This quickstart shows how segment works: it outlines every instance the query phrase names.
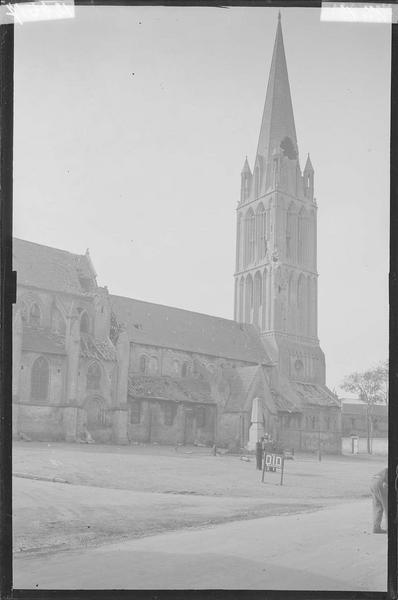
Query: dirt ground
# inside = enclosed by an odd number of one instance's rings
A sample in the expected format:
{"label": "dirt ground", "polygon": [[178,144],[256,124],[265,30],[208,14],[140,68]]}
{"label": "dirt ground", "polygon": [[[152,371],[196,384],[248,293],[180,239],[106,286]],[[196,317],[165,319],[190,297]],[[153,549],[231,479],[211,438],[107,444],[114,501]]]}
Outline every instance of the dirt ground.
{"label": "dirt ground", "polygon": [[373,592],[386,590],[387,574],[387,552],[386,535],[373,535],[369,521],[369,502],[365,499],[340,504],[314,512],[262,518],[170,532],[74,551],[53,553],[45,557],[24,553],[14,564],[14,583],[17,588],[52,589],[202,589],[312,590],[367,591],[369,599],[374,597]]}
{"label": "dirt ground", "polygon": [[[155,446],[133,446],[129,447],[18,442],[13,447],[14,551],[16,556],[85,547],[194,527],[208,527],[216,524],[272,516],[303,513],[369,497],[369,477],[384,466],[385,458],[326,457],[320,462],[313,456],[296,456],[294,461],[286,461],[284,485],[279,486],[279,475],[268,473],[264,485],[252,457],[249,463],[233,455],[212,456],[207,448],[178,448]],[[68,483],[53,482],[54,478]]]}

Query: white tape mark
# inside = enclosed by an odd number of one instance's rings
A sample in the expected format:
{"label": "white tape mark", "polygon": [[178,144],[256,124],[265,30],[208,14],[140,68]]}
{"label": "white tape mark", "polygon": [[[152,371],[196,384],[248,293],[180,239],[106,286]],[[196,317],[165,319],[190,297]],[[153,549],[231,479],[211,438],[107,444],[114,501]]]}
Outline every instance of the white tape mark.
{"label": "white tape mark", "polygon": [[39,2],[31,2],[12,4],[3,4],[0,8],[0,24],[9,24],[13,23],[22,25],[24,23],[29,22],[53,20],[66,19],[74,18],[75,14],[74,5],[74,0],[42,0]]}
{"label": "white tape mark", "polygon": [[398,6],[389,4],[379,4],[326,2],[322,3],[320,20],[332,22],[371,23],[389,24],[398,22]]}

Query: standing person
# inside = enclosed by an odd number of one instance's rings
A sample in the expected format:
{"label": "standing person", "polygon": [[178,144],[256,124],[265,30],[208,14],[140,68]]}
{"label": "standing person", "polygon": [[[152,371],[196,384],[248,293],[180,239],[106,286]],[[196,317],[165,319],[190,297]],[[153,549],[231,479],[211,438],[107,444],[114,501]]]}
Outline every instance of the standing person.
{"label": "standing person", "polygon": [[256,444],[256,468],[259,470],[263,469],[262,468],[262,461],[263,447],[263,443],[264,437],[262,437]]}
{"label": "standing person", "polygon": [[[265,459],[265,455],[268,453],[272,453],[272,439],[270,435],[269,434],[265,434],[262,445],[264,461]],[[268,471],[272,468],[270,467],[266,466],[265,470]]]}
{"label": "standing person", "polygon": [[388,500],[388,469],[386,468],[380,472],[373,476],[370,488],[372,496],[373,506],[373,533],[386,533],[386,529],[381,529],[381,524],[384,512],[385,519],[387,524],[388,512],[387,504]]}

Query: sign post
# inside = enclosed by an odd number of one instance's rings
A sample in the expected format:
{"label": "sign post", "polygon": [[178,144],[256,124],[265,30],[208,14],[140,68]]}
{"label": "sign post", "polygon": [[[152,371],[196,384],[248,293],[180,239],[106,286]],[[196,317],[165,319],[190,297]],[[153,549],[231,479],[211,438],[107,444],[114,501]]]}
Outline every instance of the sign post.
{"label": "sign post", "polygon": [[264,482],[265,471],[275,471],[280,470],[281,477],[280,480],[280,485],[283,485],[284,465],[284,455],[280,454],[270,453],[266,451],[264,454],[263,468],[262,473],[262,482]]}

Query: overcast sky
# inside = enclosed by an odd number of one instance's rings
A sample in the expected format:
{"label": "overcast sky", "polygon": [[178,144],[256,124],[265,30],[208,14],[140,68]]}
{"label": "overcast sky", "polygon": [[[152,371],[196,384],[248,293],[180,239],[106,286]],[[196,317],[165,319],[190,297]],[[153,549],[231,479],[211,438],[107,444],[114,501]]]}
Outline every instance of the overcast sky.
{"label": "overcast sky", "polygon": [[[17,237],[83,254],[88,246],[100,282],[113,293],[215,315],[232,319],[236,205],[240,195],[240,173],[246,153],[253,167],[277,22],[277,8],[245,8],[79,7],[75,19],[17,25],[15,48],[15,159],[14,232]],[[328,386],[337,388],[343,377],[352,371],[364,369],[388,356],[388,294],[390,25],[323,23],[318,9],[283,9],[282,23],[302,169],[309,151],[315,171],[315,192],[318,206],[319,336],[326,358]]]}

